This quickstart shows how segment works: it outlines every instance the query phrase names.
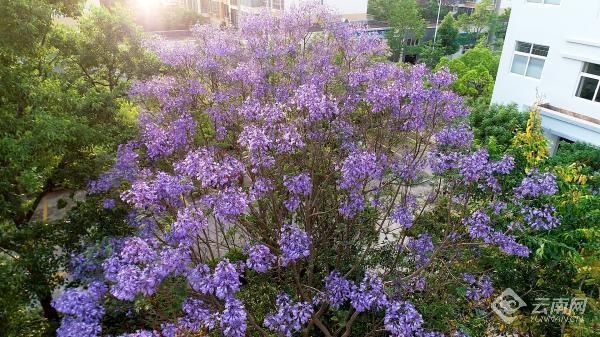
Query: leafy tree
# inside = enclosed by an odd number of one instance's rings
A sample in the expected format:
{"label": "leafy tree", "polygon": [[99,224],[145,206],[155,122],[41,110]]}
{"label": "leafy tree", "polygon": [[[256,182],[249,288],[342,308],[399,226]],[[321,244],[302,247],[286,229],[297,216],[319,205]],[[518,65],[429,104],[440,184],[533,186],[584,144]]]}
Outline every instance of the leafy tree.
{"label": "leafy tree", "polygon": [[481,99],[471,106],[471,113],[469,116],[469,121],[474,133],[475,140],[482,145],[491,146],[491,144],[500,152],[505,152],[511,145],[515,133],[524,131],[527,119],[527,115],[519,110],[516,105],[501,105],[493,104],[490,106],[486,100]]}
{"label": "leafy tree", "polygon": [[475,34],[475,38],[478,40],[483,33],[487,33],[489,35],[493,34],[493,30],[496,24],[497,16],[493,0],[483,0],[476,4],[475,8],[471,14],[464,13],[458,16],[457,24],[464,32],[471,32]]}
{"label": "leafy tree", "polygon": [[548,164],[552,166],[569,165],[572,163],[578,163],[584,165],[590,169],[590,173],[600,172],[600,148],[581,142],[572,143],[564,141],[560,143],[556,154],[548,159]]}
{"label": "leafy tree", "polygon": [[58,27],[52,16],[57,10],[66,7],[65,3],[51,3],[41,1],[17,0],[0,2],[4,28],[0,36],[0,117],[3,121],[0,127],[0,244],[3,264],[14,273],[16,287],[5,295],[18,293],[13,302],[2,298],[1,320],[9,325],[5,331],[26,331],[30,328],[14,321],[13,313],[26,312],[22,317],[32,317],[23,305],[37,302],[46,320],[30,331],[43,332],[46,324],[50,324],[46,332],[51,335],[59,316],[50,303],[52,292],[64,279],[59,272],[65,258],[57,252],[82,238],[70,234],[85,234],[88,223],[80,222],[64,228],[41,222],[33,217],[34,212],[46,194],[58,188],[75,190],[85,188],[89,179],[109,164],[116,145],[136,134],[132,122],[135,113],[125,96],[126,81],[148,73],[144,69],[151,68],[153,58],[141,51],[139,33],[124,17],[97,10],[82,18],[77,28]]}
{"label": "leafy tree", "polygon": [[419,7],[416,0],[400,0],[396,1],[380,0],[372,0],[370,4],[372,11],[377,18],[384,20],[388,23],[391,29],[386,34],[386,38],[393,53],[392,60],[398,60],[400,56],[408,53],[407,39],[418,40],[423,36],[426,28],[426,21],[422,18]]}
{"label": "leafy tree", "polygon": [[422,14],[424,19],[428,21],[433,22],[437,19],[438,15],[438,8],[439,10],[439,14],[441,18],[443,18],[452,11],[452,6],[457,0],[441,0],[441,8],[439,7],[440,1],[438,0],[418,0],[421,4],[421,8]]}
{"label": "leafy tree", "polygon": [[456,26],[456,21],[454,18],[453,14],[449,13],[449,14],[445,16],[438,28],[437,37],[437,41],[444,51],[445,55],[451,55],[457,52],[460,47],[458,43],[459,30]]}
{"label": "leafy tree", "polygon": [[473,99],[483,97],[486,102],[490,102],[492,93],[499,64],[500,56],[488,48],[480,46],[476,46],[457,58],[454,59],[442,58],[436,69],[438,69],[444,66],[448,67],[451,72],[457,75],[457,79],[452,86],[455,91],[461,95]]}
{"label": "leafy tree", "polygon": [[437,66],[442,58],[447,55],[441,45],[437,43],[435,45],[431,40],[430,42],[423,44],[419,46],[418,58],[418,62],[425,64],[429,68],[433,69]]}

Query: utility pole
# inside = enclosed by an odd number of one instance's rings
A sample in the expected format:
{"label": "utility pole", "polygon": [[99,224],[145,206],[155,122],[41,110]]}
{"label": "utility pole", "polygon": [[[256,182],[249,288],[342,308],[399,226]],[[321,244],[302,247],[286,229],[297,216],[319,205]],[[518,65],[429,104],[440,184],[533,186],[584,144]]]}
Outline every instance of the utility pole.
{"label": "utility pole", "polygon": [[435,29],[434,34],[433,44],[433,48],[435,48],[435,44],[436,42],[438,29],[439,23],[440,14],[441,10],[442,0],[439,0],[437,16]]}

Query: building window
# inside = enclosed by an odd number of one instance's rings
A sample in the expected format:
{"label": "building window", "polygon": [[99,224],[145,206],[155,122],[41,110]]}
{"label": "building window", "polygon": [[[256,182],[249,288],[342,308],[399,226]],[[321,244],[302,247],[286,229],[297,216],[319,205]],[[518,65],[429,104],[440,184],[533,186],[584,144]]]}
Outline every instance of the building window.
{"label": "building window", "polygon": [[242,4],[243,6],[252,7],[263,7],[267,6],[268,3],[267,0],[242,0]]}
{"label": "building window", "polygon": [[514,54],[511,68],[511,72],[517,74],[539,79],[541,77],[546,58],[549,51],[549,47],[525,42],[517,41]]}
{"label": "building window", "polygon": [[561,1],[562,0],[527,0],[528,2],[533,3],[549,4],[554,5],[560,5]]}
{"label": "building window", "polygon": [[585,62],[582,71],[580,75],[580,79],[576,94],[576,96],[587,100],[593,101],[600,102],[600,95],[599,91],[600,83],[600,64],[589,63]]}
{"label": "building window", "polygon": [[201,13],[206,14],[210,13],[210,1],[208,0],[201,0],[200,3],[200,9]]}
{"label": "building window", "polygon": [[279,10],[283,10],[284,6],[284,0],[272,0],[272,8],[275,9]]}

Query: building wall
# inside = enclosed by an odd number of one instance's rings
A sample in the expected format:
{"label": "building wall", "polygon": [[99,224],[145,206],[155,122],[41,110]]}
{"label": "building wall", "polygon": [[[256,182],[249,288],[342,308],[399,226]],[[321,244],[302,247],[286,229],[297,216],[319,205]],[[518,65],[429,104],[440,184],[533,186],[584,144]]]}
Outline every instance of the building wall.
{"label": "building wall", "polygon": [[[338,14],[342,15],[355,14],[367,14],[368,0],[323,0],[323,4],[329,7],[333,10]],[[305,2],[310,2],[307,0],[285,0],[285,6],[287,10],[294,7],[298,7],[300,3]]]}
{"label": "building wall", "polygon": [[[526,0],[512,0],[512,10],[493,95],[492,102],[505,104],[516,103],[522,108],[538,103],[546,103],[552,106],[592,118],[600,120],[600,102],[593,102],[575,96],[584,62],[600,64],[600,0],[562,0],[560,5],[531,3]],[[516,41],[520,41],[549,46],[549,50],[540,79],[533,78],[511,73],[511,69]],[[542,111],[542,126],[546,125],[549,133],[573,140],[581,140],[571,131],[565,132],[570,126],[553,123],[552,112]],[[579,123],[581,127],[595,128],[585,121],[576,121],[571,120],[569,124]],[[600,132],[597,139],[588,139],[587,141],[600,144]]]}

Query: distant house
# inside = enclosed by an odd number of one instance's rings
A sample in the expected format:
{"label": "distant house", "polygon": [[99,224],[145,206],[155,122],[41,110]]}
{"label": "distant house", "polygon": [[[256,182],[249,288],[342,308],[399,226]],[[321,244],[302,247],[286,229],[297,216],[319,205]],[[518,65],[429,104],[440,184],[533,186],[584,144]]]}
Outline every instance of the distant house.
{"label": "distant house", "polygon": [[[277,14],[298,6],[305,0],[183,0],[186,6],[193,11],[210,20],[211,23],[227,25],[237,26],[241,15],[250,14],[267,9]],[[367,14],[368,0],[322,0],[322,3],[326,5],[339,14],[342,19],[352,22],[366,22],[370,20]]]}
{"label": "distant house", "polygon": [[542,127],[554,151],[559,140],[581,141],[600,146],[600,0],[513,0],[511,14],[492,99],[492,103],[516,103],[524,110],[537,103],[540,109]]}

